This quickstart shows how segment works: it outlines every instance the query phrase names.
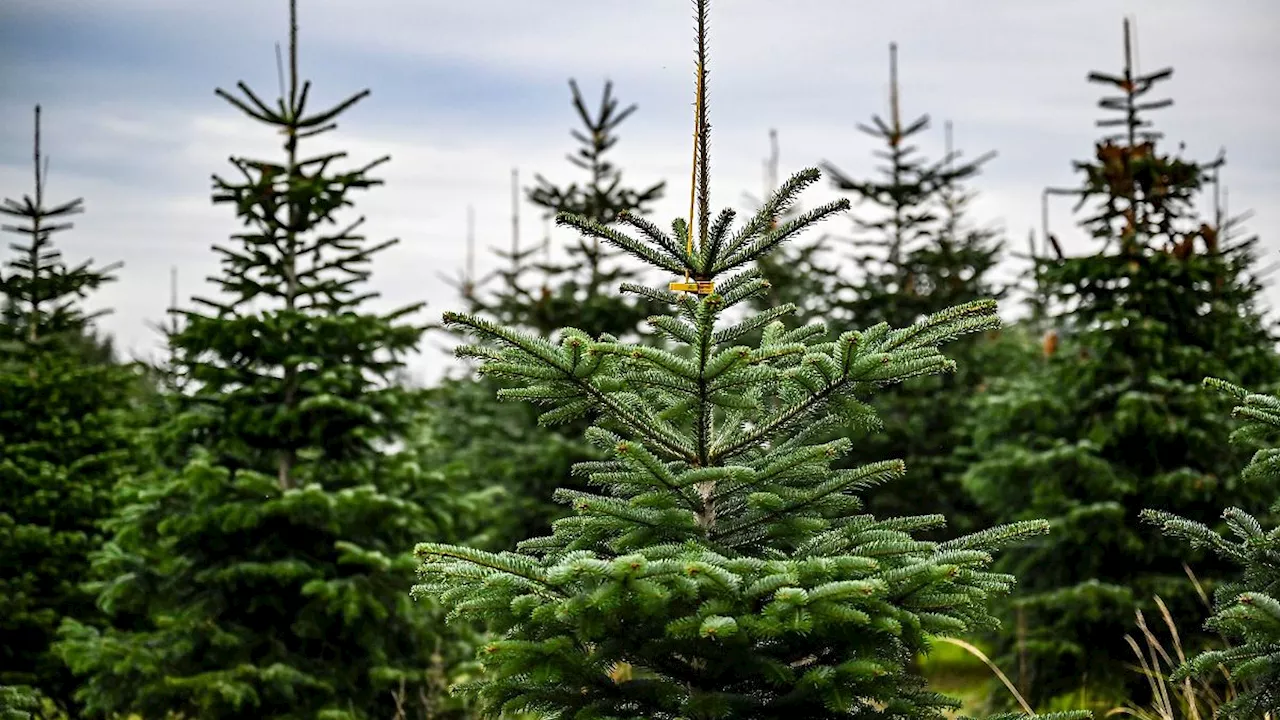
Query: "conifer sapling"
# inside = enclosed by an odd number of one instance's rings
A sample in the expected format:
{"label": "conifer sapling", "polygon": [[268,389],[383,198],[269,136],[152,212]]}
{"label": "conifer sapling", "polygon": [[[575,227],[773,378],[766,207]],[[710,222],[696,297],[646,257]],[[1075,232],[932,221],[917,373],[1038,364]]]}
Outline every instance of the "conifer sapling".
{"label": "conifer sapling", "polygon": [[[904,474],[903,462],[892,460],[839,471],[829,466],[851,446],[847,439],[815,440],[834,429],[873,421],[863,397],[877,387],[953,368],[936,346],[998,324],[993,301],[980,301],[947,310],[901,330],[882,325],[829,337],[821,323],[789,330],[781,321],[793,305],[731,318],[733,312],[768,290],[754,263],[813,224],[848,208],[844,200],[820,206],[772,227],[819,172],[807,169],[787,181],[736,231],[732,209],[710,218],[706,67],[707,0],[697,2],[698,75],[696,151],[697,223],[677,218],[670,234],[632,214],[618,219],[631,233],[576,215],[561,215],[557,220],[679,278],[668,290],[628,284],[624,289],[670,308],[649,322],[672,346],[667,350],[567,328],[551,340],[467,314],[445,314],[446,322],[483,340],[457,352],[482,361],[481,372],[516,381],[501,397],[540,403],[546,425],[588,416],[596,420],[585,436],[609,456],[574,468],[599,491],[560,491],[575,514],[556,523],[550,536],[526,540],[516,552],[493,553],[434,543],[418,544],[422,580],[414,594],[438,598],[455,617],[483,619],[499,634],[480,651],[486,673],[462,689],[481,698],[488,712],[532,712],[541,717],[623,720],[937,717],[955,704],[925,689],[906,667],[934,634],[962,632],[985,622],[987,598],[1007,590],[1013,578],[986,571],[993,549],[1044,531],[1044,523],[1032,521],[992,529],[943,544],[917,541],[911,533],[943,523],[941,516],[877,519],[862,513],[859,493]],[[743,337],[762,330],[757,347],[739,344]]]}

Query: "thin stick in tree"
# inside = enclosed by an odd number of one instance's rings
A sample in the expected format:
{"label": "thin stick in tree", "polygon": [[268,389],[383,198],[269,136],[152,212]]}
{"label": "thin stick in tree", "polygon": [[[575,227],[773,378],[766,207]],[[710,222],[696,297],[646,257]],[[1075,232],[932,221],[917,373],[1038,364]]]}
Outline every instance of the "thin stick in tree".
{"label": "thin stick in tree", "polygon": [[465,274],[463,284],[464,296],[469,297],[474,290],[475,276],[475,219],[474,206],[468,205],[467,210],[467,226],[466,245]]}
{"label": "thin stick in tree", "polygon": [[900,109],[898,74],[897,45],[894,41],[889,47],[890,53],[890,109],[893,134],[890,143],[895,148],[902,140],[902,129]]}
{"label": "thin stick in tree", "polygon": [[512,208],[511,251],[513,263],[519,264],[519,204],[520,199],[519,182],[519,174],[517,168],[513,168],[511,172],[511,206]]}

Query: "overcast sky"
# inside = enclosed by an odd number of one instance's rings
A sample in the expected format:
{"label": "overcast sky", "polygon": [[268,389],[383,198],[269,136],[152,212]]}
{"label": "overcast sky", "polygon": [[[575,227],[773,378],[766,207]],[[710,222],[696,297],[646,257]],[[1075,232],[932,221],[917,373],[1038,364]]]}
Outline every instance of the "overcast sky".
{"label": "overcast sky", "polygon": [[[1174,66],[1176,73],[1161,89],[1177,103],[1157,116],[1160,128],[1191,157],[1209,159],[1225,146],[1231,210],[1251,208],[1268,257],[1280,250],[1280,81],[1280,4],[1273,0],[1076,0],[1060,2],[908,0],[882,4],[843,0],[721,0],[712,6],[711,100],[713,205],[743,207],[743,192],[760,193],[769,128],[779,129],[783,175],[828,160],[855,176],[873,171],[873,142],[854,127],[887,110],[888,43],[899,42],[903,113],[910,118],[929,113],[934,122],[921,150],[940,155],[943,121],[953,121],[957,146],[970,156],[999,151],[978,182],[974,220],[1003,224],[1018,251],[1038,221],[1041,188],[1073,183],[1071,160],[1087,157],[1096,138],[1098,86],[1084,82],[1089,70],[1120,70],[1122,18],[1136,15],[1140,70]],[[692,66],[689,0],[454,0],[301,0],[301,63],[317,102],[334,102],[368,86],[373,94],[346,115],[330,142],[361,160],[392,154],[381,175],[388,183],[357,200],[372,239],[401,238],[375,265],[374,282],[386,306],[426,300],[431,316],[458,306],[454,290],[436,276],[461,270],[465,257],[466,207],[475,206],[481,271],[495,264],[482,248],[510,242],[510,168],[567,182],[578,176],[563,156],[574,149],[568,77],[577,78],[591,101],[609,77],[621,102],[641,106],[623,128],[615,156],[635,187],[666,179],[670,190],[656,213],[664,226],[687,204]],[[229,208],[209,203],[209,174],[227,174],[229,154],[278,158],[278,136],[247,119],[212,93],[243,80],[267,98],[277,95],[274,43],[287,39],[286,0],[179,2],[172,0],[3,0],[0,9],[0,196],[18,198],[31,191],[30,137],[33,105],[44,106],[44,145],[52,167],[47,189],[53,203],[83,195],[87,210],[59,240],[68,260],[124,261],[119,281],[94,297],[93,306],[115,308],[101,323],[125,351],[154,354],[159,338],[147,325],[164,318],[171,266],[178,268],[181,297],[208,292],[203,278],[218,270],[210,245],[238,229]],[[1055,204],[1052,224],[1070,250],[1086,246],[1071,230],[1068,200]],[[412,368],[424,380],[440,375],[447,357],[428,347]],[[528,243],[543,237],[544,225],[533,207],[523,207],[521,230]],[[835,197],[824,184],[803,201],[808,206]],[[826,228],[837,233],[849,226],[842,218]]]}

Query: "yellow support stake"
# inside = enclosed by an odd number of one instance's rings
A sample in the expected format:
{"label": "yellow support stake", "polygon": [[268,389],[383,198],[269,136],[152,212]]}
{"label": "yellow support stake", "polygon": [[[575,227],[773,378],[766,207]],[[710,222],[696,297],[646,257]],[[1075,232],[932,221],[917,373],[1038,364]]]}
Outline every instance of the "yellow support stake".
{"label": "yellow support stake", "polygon": [[[701,94],[702,84],[703,66],[699,63],[697,67],[697,76],[695,104],[695,118],[693,138],[693,150],[689,212],[689,221],[687,227],[687,238],[686,251],[691,257],[693,252],[693,233],[698,166],[697,159],[698,142],[701,129],[699,121],[701,114],[701,106],[703,99]],[[714,292],[714,281],[694,281],[686,270],[683,282],[673,280],[669,285],[669,289],[673,292],[694,292],[701,295],[708,295]]]}

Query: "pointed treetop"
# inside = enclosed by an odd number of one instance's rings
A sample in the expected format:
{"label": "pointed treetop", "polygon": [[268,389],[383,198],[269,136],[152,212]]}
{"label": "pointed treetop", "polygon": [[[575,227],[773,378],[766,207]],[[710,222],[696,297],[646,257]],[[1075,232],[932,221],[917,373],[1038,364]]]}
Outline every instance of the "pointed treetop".
{"label": "pointed treetop", "polygon": [[6,324],[15,331],[20,330],[23,342],[34,345],[49,336],[84,332],[93,319],[110,312],[106,310],[84,314],[78,303],[91,291],[116,279],[111,273],[122,265],[118,262],[102,268],[91,268],[92,260],[70,268],[63,262],[61,252],[53,247],[51,237],[54,233],[70,229],[74,224],[58,220],[83,212],[83,199],[79,198],[51,207],[45,205],[45,186],[48,174],[48,156],[42,157],[41,136],[41,109],[38,104],[35,108],[33,153],[34,175],[34,195],[24,195],[21,201],[5,199],[0,204],[0,214],[20,219],[19,225],[0,225],[1,230],[22,236],[26,240],[9,244],[17,256],[6,263],[7,273],[0,269],[0,293],[5,305]]}
{"label": "pointed treetop", "polygon": [[1131,31],[1131,20],[1125,17],[1123,24],[1124,65],[1121,75],[1112,75],[1097,71],[1089,72],[1088,81],[1118,88],[1122,95],[1106,97],[1099,101],[1099,106],[1104,110],[1120,113],[1123,117],[1110,117],[1096,121],[1099,127],[1124,127],[1126,132],[1103,138],[1107,141],[1125,140],[1130,147],[1140,142],[1152,142],[1162,137],[1162,133],[1143,129],[1151,126],[1150,122],[1141,118],[1140,114],[1147,111],[1166,108],[1174,104],[1172,99],[1142,102],[1142,98],[1158,83],[1171,78],[1174,69],[1167,67],[1148,74],[1140,74],[1137,69],[1136,52],[1136,40]]}
{"label": "pointed treetop", "polygon": [[[696,35],[695,94],[694,146],[690,195],[689,221],[686,234],[686,253],[691,256],[694,252],[694,234],[695,204],[697,209],[699,247],[705,247],[709,228],[709,130],[706,87],[707,63],[707,17],[709,10],[709,0],[696,0],[695,5]],[[686,269],[683,282],[671,282],[668,288],[674,292],[693,292],[704,295],[712,293],[715,285],[707,278],[692,278]]]}
{"label": "pointed treetop", "polygon": [[890,43],[890,108],[893,133],[892,145],[896,146],[902,137],[898,76],[897,51],[897,43]]}
{"label": "pointed treetop", "polygon": [[881,141],[888,147],[873,154],[887,162],[876,169],[878,177],[865,180],[843,172],[829,161],[823,161],[823,170],[830,175],[837,189],[854,195],[878,209],[881,217],[871,220],[855,216],[855,229],[870,236],[851,240],[853,247],[873,247],[880,249],[875,255],[861,254],[853,256],[854,262],[864,266],[868,263],[882,263],[897,271],[916,246],[933,242],[938,217],[933,206],[939,191],[974,177],[995,154],[991,151],[971,161],[957,162],[959,154],[949,150],[941,160],[935,161],[922,157],[917,147],[905,141],[930,128],[930,116],[925,114],[905,123],[902,117],[898,65],[898,45],[890,43],[890,65],[889,120],[873,114],[871,125],[857,124],[858,130]]}

